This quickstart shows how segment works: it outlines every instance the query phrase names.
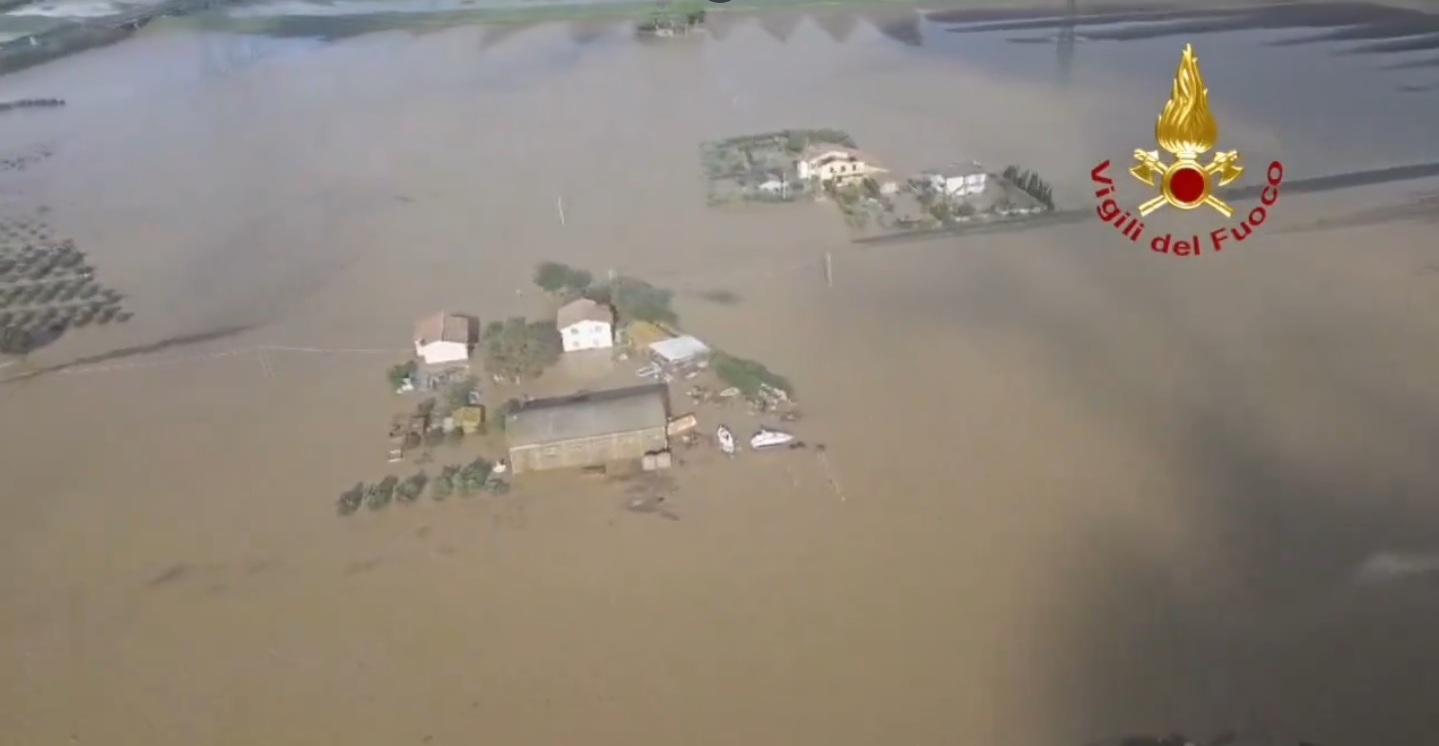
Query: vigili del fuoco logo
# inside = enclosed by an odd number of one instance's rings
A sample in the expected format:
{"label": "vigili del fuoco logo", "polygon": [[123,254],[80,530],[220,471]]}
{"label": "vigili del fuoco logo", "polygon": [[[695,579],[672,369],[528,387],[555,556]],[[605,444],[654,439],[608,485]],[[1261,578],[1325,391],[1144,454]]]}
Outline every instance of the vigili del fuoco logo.
{"label": "vigili del fuoco logo", "polygon": [[1157,151],[1135,150],[1136,164],[1128,170],[1135,179],[1160,192],[1131,212],[1120,207],[1115,198],[1115,184],[1108,174],[1111,163],[1108,159],[1091,170],[1091,179],[1097,186],[1098,216],[1136,244],[1146,238],[1143,218],[1165,206],[1190,213],[1206,206],[1219,214],[1228,224],[1208,231],[1204,240],[1199,233],[1175,236],[1172,232],[1154,236],[1148,242],[1153,252],[1178,256],[1201,256],[1207,248],[1218,254],[1231,241],[1237,243],[1248,239],[1266,220],[1269,208],[1276,204],[1284,174],[1280,161],[1271,162],[1265,172],[1266,184],[1261,193],[1260,202],[1241,221],[1232,221],[1235,209],[1215,194],[1215,190],[1232,184],[1245,173],[1238,150],[1214,152],[1207,164],[1199,159],[1214,149],[1218,139],[1218,124],[1209,109],[1207,92],[1192,45],[1185,45],[1170,96],[1154,127],[1157,145],[1174,158],[1166,163]]}

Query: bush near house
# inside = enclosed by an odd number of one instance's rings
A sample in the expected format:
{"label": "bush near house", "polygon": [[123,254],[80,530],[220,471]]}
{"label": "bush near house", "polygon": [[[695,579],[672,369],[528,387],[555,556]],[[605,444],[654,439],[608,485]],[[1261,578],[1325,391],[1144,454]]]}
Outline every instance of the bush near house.
{"label": "bush near house", "polygon": [[760,390],[762,384],[785,391],[789,396],[794,397],[794,391],[788,379],[771,371],[763,365],[755,361],[717,351],[712,356],[711,367],[719,378],[728,385],[737,388],[747,396],[752,396]]}
{"label": "bush near house", "polygon": [[413,375],[417,369],[417,365],[415,361],[410,361],[395,365],[389,368],[386,375],[392,389],[397,389],[403,384],[405,380]]}

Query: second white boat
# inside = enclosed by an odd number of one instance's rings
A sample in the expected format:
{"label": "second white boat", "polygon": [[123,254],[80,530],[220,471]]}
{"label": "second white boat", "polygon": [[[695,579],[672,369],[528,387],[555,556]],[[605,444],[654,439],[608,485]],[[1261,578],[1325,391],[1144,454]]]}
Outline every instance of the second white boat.
{"label": "second white boat", "polygon": [[795,436],[786,432],[761,427],[750,440],[751,449],[760,450],[785,445],[794,441]]}

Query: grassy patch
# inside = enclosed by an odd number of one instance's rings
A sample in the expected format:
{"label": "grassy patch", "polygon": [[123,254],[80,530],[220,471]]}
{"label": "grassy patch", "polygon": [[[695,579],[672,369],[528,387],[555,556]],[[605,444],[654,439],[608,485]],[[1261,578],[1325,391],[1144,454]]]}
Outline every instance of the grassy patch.
{"label": "grassy patch", "polygon": [[716,351],[713,356],[711,367],[719,378],[730,386],[737,388],[747,396],[755,395],[765,385],[784,391],[789,397],[794,397],[794,391],[788,379],[770,370],[762,364],[755,361],[722,352]]}

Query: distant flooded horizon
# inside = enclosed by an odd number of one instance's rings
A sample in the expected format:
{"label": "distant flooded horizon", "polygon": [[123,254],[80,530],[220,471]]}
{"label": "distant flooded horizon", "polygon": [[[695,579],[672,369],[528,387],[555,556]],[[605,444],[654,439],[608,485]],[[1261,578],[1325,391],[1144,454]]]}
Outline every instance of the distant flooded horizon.
{"label": "distant flooded horizon", "polygon": [[[1439,18],[1412,10],[1357,3],[1330,3],[1222,9],[1088,9],[1080,2],[1075,9],[954,9],[925,11],[903,8],[776,11],[752,15],[713,13],[702,37],[675,42],[671,53],[693,54],[722,85],[726,74],[718,62],[731,35],[744,36],[736,45],[859,45],[881,44],[1017,83],[1051,85],[1059,98],[1072,86],[1096,86],[1131,92],[1136,108],[1113,113],[1124,137],[1143,136],[1148,125],[1137,119],[1144,101],[1154,110],[1163,102],[1181,43],[1195,44],[1224,132],[1241,135],[1235,146],[1284,158],[1303,176],[1439,161],[1439,142],[1429,136],[1428,123],[1439,118],[1439,87]],[[162,77],[198,85],[286,55],[315,53],[346,38],[408,33],[404,20],[381,14],[345,15],[346,4],[324,5],[326,15],[289,15],[310,4],[261,3],[219,9],[207,15],[195,65],[188,70],[167,60]],[[598,20],[494,25],[466,23],[484,36],[472,55],[475,63],[494,65],[497,75],[518,63],[504,50],[530,46],[525,69],[558,69],[633,39],[628,21]],[[38,71],[0,78],[0,96],[64,95]],[[223,17],[264,14],[268,8],[276,11],[259,33],[225,31]],[[87,96],[110,98],[109,90],[68,96],[80,105]],[[116,85],[118,92],[145,84],[140,81]],[[1318,78],[1313,85],[1293,86],[1292,80]],[[1344,105],[1337,105],[1335,91],[1343,91]],[[1127,153],[1129,140],[1112,146]],[[380,7],[367,0],[354,7]]]}

